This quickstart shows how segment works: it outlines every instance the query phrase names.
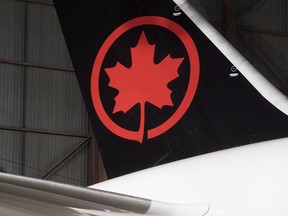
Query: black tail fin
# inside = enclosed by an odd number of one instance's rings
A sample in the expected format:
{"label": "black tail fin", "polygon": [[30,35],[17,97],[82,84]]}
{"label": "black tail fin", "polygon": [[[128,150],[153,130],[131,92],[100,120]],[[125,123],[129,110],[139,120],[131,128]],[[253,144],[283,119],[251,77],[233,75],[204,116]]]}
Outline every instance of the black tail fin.
{"label": "black tail fin", "polygon": [[[282,104],[278,106],[284,112],[280,111],[257,91],[254,86],[255,69],[251,66],[216,33],[211,36],[211,27],[193,9],[187,2],[177,6],[172,0],[82,0],[54,0],[56,8],[81,89],[102,155],[108,176],[114,177],[145,168],[205,153],[256,142],[288,136],[287,98],[277,93],[273,95],[263,93],[267,99],[280,95]],[[256,87],[261,93],[261,88],[271,88],[257,78]],[[220,46],[210,40],[218,37],[221,41]]]}

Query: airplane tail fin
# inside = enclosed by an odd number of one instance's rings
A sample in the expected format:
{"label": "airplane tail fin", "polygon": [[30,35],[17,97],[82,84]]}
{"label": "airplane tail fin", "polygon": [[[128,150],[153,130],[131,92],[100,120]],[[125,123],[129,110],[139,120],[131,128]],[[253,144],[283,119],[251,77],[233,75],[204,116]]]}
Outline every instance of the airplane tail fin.
{"label": "airplane tail fin", "polygon": [[288,136],[288,99],[263,78],[249,63],[198,14],[188,2],[167,0],[148,1],[132,0],[87,0],[83,1],[73,0],[54,0],[55,6],[80,86],[100,149],[108,177],[114,177],[161,164],[222,149]]}

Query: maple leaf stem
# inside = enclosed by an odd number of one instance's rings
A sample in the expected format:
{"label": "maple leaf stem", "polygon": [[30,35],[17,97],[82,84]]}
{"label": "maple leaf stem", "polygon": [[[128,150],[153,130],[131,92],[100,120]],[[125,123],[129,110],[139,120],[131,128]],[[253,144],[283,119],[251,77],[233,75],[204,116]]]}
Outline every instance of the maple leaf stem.
{"label": "maple leaf stem", "polygon": [[144,137],[145,121],[145,102],[141,102],[140,105],[140,121],[139,132],[138,130],[139,134],[139,139],[138,141],[142,144]]}

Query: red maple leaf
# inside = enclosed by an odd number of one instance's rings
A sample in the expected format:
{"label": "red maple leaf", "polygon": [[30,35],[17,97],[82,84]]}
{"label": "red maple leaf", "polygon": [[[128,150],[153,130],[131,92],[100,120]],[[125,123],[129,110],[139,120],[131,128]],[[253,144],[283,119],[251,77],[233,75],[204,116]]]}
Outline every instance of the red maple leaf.
{"label": "red maple leaf", "polygon": [[109,86],[118,90],[119,92],[115,99],[115,106],[112,114],[122,111],[125,113],[138,104],[140,104],[140,111],[141,115],[140,118],[139,137],[137,141],[142,143],[144,134],[145,114],[145,103],[148,102],[161,109],[164,105],[173,106],[173,103],[171,99],[171,90],[167,87],[168,83],[175,79],[179,76],[178,69],[184,58],[173,58],[169,55],[164,58],[160,63],[156,64],[154,62],[155,48],[155,44],[151,45],[148,41],[144,32],[143,31],[136,47],[131,48],[132,66],[127,68],[117,61],[116,66],[110,68],[106,68],[105,70],[110,79]]}

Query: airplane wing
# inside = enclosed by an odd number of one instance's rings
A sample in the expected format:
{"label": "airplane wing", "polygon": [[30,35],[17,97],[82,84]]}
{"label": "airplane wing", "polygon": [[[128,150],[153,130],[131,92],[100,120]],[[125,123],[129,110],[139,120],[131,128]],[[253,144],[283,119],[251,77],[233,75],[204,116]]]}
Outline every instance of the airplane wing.
{"label": "airplane wing", "polygon": [[251,216],[269,216],[273,215],[286,216],[288,212],[287,204],[288,200],[287,172],[288,156],[288,138],[269,141],[216,152],[170,163],[103,182],[95,185],[88,189],[52,182],[0,173],[0,215],[27,216],[50,216],[54,215],[65,216],[131,216],[135,215],[162,216],[240,216],[244,215]]}
{"label": "airplane wing", "polygon": [[[0,211],[2,216],[4,211],[7,213],[3,215],[22,215],[59,215],[63,216],[70,215],[87,215],[81,213],[81,209],[84,211],[90,211],[89,215],[115,215],[114,213],[128,214],[133,213],[136,215],[146,213],[151,204],[151,200],[133,197],[97,190],[78,187],[46,181],[1,173],[0,176]],[[97,211],[97,214],[91,213],[93,211]]]}
{"label": "airplane wing", "polygon": [[117,216],[156,215],[170,215],[171,211],[177,210],[177,212],[181,213],[181,211],[190,212],[190,215],[195,216],[202,216],[209,210],[209,206],[204,204],[202,205],[178,205],[154,201],[147,199],[99,190],[79,187],[47,181],[8,174],[4,173],[0,173],[0,215],[27,216],[70,216],[75,215],[80,216]]}

